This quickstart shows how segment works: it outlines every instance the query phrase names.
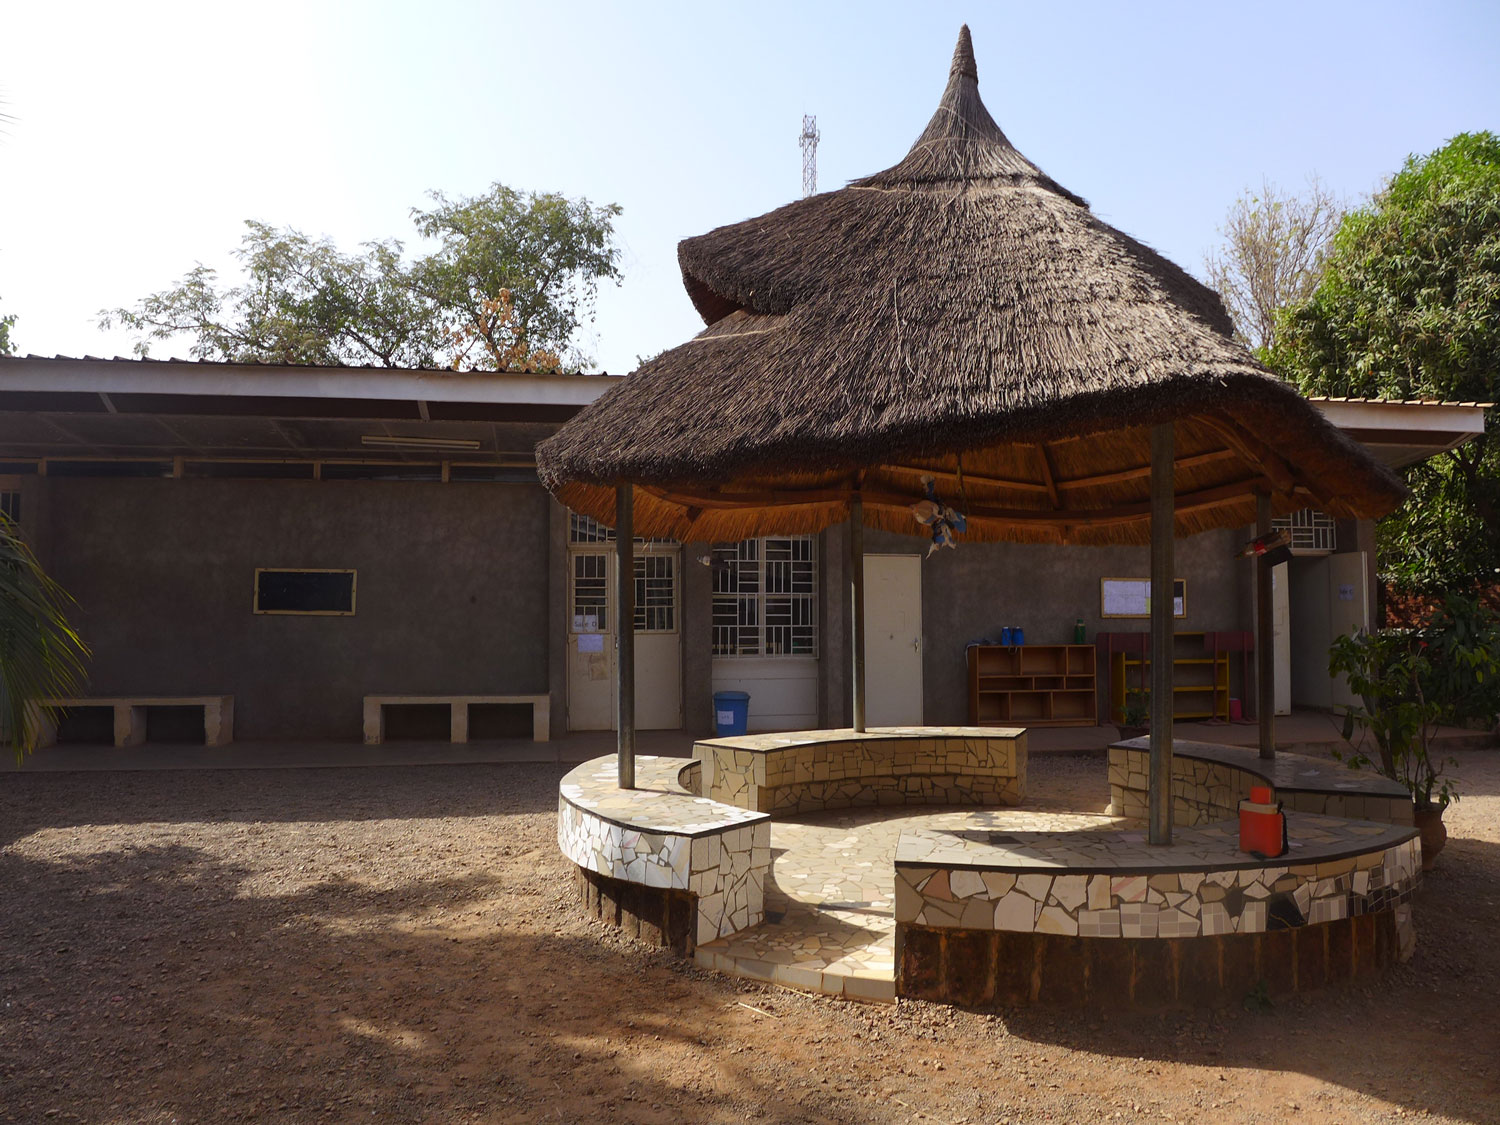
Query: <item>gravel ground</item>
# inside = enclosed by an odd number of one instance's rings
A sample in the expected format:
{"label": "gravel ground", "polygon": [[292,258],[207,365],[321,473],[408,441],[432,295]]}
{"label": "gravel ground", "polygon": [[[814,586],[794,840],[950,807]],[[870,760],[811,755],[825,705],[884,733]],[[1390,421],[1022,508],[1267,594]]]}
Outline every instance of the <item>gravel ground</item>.
{"label": "gravel ground", "polygon": [[[485,766],[151,773],[10,774],[0,779],[0,1120],[20,1122],[295,1122],[724,1121],[854,1122],[1212,1121],[1500,1121],[1500,979],[1494,946],[1500,923],[1500,752],[1459,754],[1465,799],[1449,812],[1450,845],[1417,898],[1418,955],[1380,986],[1332,989],[1255,1013],[1238,1008],[1146,1018],[974,1013],[918,1003],[866,1007],[718,978],[583,917],[554,838],[558,767]],[[1032,759],[1031,786],[1035,793],[1098,795],[1105,789],[1100,759]]]}

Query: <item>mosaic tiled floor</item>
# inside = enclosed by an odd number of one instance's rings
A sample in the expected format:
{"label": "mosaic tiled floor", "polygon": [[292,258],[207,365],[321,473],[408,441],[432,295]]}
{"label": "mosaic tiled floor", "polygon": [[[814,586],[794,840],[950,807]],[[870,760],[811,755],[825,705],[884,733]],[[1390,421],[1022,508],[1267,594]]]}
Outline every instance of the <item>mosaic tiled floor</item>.
{"label": "mosaic tiled floor", "polygon": [[1121,822],[1107,816],[1048,808],[908,811],[852,810],[773,821],[771,828],[772,861],[765,902],[767,921],[761,926],[697,948],[698,962],[727,973],[848,998],[889,1002],[894,1000],[894,856],[901,831],[916,828],[1018,832],[1096,829]]}

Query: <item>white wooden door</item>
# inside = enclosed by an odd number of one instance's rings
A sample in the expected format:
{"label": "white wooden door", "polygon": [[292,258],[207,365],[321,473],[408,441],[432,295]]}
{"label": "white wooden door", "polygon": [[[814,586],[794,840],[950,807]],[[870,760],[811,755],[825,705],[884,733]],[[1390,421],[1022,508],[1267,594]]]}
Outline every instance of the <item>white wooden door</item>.
{"label": "white wooden door", "polygon": [[653,545],[643,551],[638,549],[635,559],[635,719],[638,730],[682,728],[680,602],[680,549]]}
{"label": "white wooden door", "polygon": [[917,726],[923,723],[922,628],[921,599],[921,555],[870,555],[865,557],[865,620],[866,720],[869,726]]}
{"label": "white wooden door", "polygon": [[[1328,556],[1328,591],[1331,625],[1330,645],[1333,639],[1360,630],[1368,632],[1370,628],[1369,603],[1367,584],[1367,557],[1362,551]],[[1331,701],[1334,708],[1353,706],[1360,702],[1350,690],[1344,676],[1334,677],[1331,686]]]}
{"label": "white wooden door", "polygon": [[606,548],[594,550],[572,550],[568,556],[570,598],[568,644],[568,730],[609,730],[614,726],[614,615],[613,550]]}
{"label": "white wooden door", "polygon": [[[618,655],[616,645],[614,613],[616,556],[613,547],[573,550],[569,551],[568,730],[609,730],[615,728]],[[682,725],[680,614],[680,549],[638,545],[635,561],[636,584],[635,687],[637,729],[680,729]]]}

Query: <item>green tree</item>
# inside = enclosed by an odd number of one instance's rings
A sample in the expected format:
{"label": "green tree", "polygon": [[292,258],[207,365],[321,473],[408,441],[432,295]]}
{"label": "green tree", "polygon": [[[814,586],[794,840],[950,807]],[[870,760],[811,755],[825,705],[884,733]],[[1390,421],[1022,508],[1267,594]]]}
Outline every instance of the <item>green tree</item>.
{"label": "green tree", "polygon": [[11,338],[11,331],[16,321],[16,316],[13,314],[0,317],[0,356],[11,355],[15,354],[15,346]]}
{"label": "green tree", "polygon": [[71,598],[46,574],[9,519],[0,515],[0,718],[19,759],[35,748],[39,733],[35,703],[40,699],[75,695],[82,680],[86,648],[66,618]]}
{"label": "green tree", "polygon": [[435,252],[407,261],[399,240],[372,241],[350,255],[328,240],[250,220],[237,255],[244,267],[243,284],[223,286],[215,270],[199,264],[174,287],[148,296],[132,307],[101,311],[100,327],[123,326],[138,333],[136,352],[146,355],[152,342],[187,336],[193,357],[225,361],[388,366],[560,370],[590,362],[570,341],[592,309],[599,281],[620,277],[612,227],[618,206],[596,207],[555,194],[522,194],[498,184],[485,195],[451,201],[437,192],[433,211],[412,210],[419,233],[436,241]]}
{"label": "green tree", "polygon": [[[1349,213],[1336,234],[1323,279],[1309,298],[1281,312],[1270,362],[1308,393],[1396,398],[1430,397],[1463,401],[1500,402],[1500,138],[1489,132],[1458,135],[1430,155],[1412,156],[1368,206]],[[1407,471],[1414,497],[1378,528],[1383,576],[1403,588],[1462,591],[1494,583],[1500,566],[1500,443],[1493,434],[1498,414],[1489,411],[1485,436]]]}
{"label": "green tree", "polygon": [[344,364],[415,367],[435,364],[445,338],[428,305],[407,284],[398,241],[367,243],[363,255],[345,255],[329,239],[314,240],[291,228],[279,230],[257,221],[246,221],[247,232],[235,254],[244,265],[245,283],[221,290],[216,270],[199,264],[175,288],[147,296],[133,308],[102,311],[101,328],[119,324],[140,334],[136,352],[146,355],[150,341],[191,336],[190,354],[199,359],[300,364]]}
{"label": "green tree", "polygon": [[521,193],[497,183],[486,195],[451,201],[440,192],[430,193],[435,205],[431,210],[412,209],[412,218],[422,236],[438,240],[439,250],[416,263],[411,273],[414,286],[455,322],[452,345],[467,357],[475,344],[490,366],[513,367],[536,355],[562,357],[574,366],[591,361],[572,348],[571,340],[585,320],[592,321],[598,282],[619,278],[619,252],[613,244],[613,221],[622,211],[617,204],[594,206],[585,199],[571,200],[557,193]]}

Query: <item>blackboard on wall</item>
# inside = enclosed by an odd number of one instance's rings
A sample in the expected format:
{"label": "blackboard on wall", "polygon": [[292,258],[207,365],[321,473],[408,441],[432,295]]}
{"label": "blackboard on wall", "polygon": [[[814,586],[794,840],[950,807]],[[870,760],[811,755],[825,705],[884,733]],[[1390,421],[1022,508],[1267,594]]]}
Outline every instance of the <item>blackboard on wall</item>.
{"label": "blackboard on wall", "polygon": [[302,570],[263,568],[255,571],[254,612],[260,614],[351,615],[355,613],[355,584],[356,574],[355,570],[315,569]]}

